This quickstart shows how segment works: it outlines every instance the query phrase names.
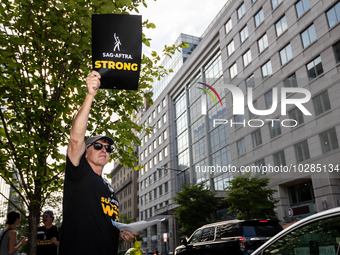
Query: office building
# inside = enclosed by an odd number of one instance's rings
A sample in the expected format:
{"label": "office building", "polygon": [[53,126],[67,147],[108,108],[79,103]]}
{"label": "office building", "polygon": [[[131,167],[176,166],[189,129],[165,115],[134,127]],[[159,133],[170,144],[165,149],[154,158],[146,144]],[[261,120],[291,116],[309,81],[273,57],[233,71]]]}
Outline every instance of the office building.
{"label": "office building", "polygon": [[8,200],[5,198],[9,198],[10,194],[10,186],[6,183],[4,179],[0,177],[0,191],[2,195],[0,197],[0,212],[1,210],[0,219],[0,224],[5,224],[8,210]]}
{"label": "office building", "polygon": [[[145,167],[140,176],[140,220],[167,218],[145,231],[143,247],[156,248],[164,254],[173,251],[179,243],[178,226],[173,217],[175,191],[180,189],[181,183],[202,183],[218,192],[219,197],[227,196],[227,181],[240,174],[242,169],[255,169],[254,174],[263,174],[270,178],[270,187],[278,190],[274,197],[279,199],[276,210],[278,218],[285,223],[328,209],[340,206],[339,138],[340,134],[340,5],[340,1],[302,0],[298,1],[284,0],[229,0],[202,36],[199,44],[172,78],[154,99],[154,104],[145,113],[142,120],[157,128],[152,135],[143,137],[143,143],[139,151],[139,161]],[[210,171],[219,166],[233,166],[237,171]],[[220,219],[227,218],[227,206],[219,208]],[[245,101],[236,96],[236,91],[242,92]],[[201,82],[216,88],[216,94],[208,87]],[[216,102],[201,89],[208,90]],[[269,172],[269,167],[281,170]],[[163,240],[163,235],[167,236],[167,244]],[[305,98],[305,103],[296,104]]]}

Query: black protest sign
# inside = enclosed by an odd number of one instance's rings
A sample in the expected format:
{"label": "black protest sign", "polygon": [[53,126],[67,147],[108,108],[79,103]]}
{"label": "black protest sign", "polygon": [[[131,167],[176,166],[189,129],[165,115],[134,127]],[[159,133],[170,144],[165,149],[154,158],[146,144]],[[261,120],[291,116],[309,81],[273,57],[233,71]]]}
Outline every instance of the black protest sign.
{"label": "black protest sign", "polygon": [[92,15],[92,59],[93,69],[97,71],[101,74],[101,88],[114,89],[137,90],[138,86],[141,60],[142,40],[142,19],[140,15],[106,14],[98,14],[96,15]]}

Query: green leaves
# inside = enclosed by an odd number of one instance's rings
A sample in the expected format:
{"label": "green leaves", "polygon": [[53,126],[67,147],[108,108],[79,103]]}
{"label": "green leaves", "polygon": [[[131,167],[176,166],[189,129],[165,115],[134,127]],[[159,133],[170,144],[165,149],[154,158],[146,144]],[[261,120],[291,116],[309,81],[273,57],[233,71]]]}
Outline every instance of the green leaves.
{"label": "green leaves", "polygon": [[182,227],[180,231],[182,235],[190,236],[194,230],[203,225],[208,223],[212,213],[214,212],[218,205],[218,201],[216,197],[215,198],[216,193],[205,187],[203,183],[201,183],[196,185],[192,184],[184,184],[181,191],[177,192],[177,196],[174,198],[175,202],[180,206],[175,209],[175,217],[178,221]]}
{"label": "green leaves", "polygon": [[[73,117],[83,103],[86,93],[85,79],[91,69],[91,14],[128,13],[133,10],[137,10],[140,4],[145,5],[145,0],[88,1],[78,0],[47,1],[39,0],[5,1],[0,4],[0,169],[0,173],[27,205],[42,205],[50,193],[61,190],[63,182],[63,170],[65,166],[65,158],[63,146],[67,145]],[[132,117],[144,106],[144,98],[152,106],[151,84],[155,78],[163,77],[168,71],[155,65],[160,59],[157,53],[153,53],[151,58],[143,56],[140,77],[139,91],[131,91],[99,90],[93,104],[88,125],[89,135],[104,134],[114,137],[116,150],[111,159],[118,160],[125,166],[136,167],[135,146],[141,142],[136,134],[151,131],[146,127],[136,124]],[[155,25],[147,21],[143,22],[144,28],[155,29]],[[143,43],[149,47],[151,39],[143,36]],[[172,53],[177,49],[173,46]],[[29,212],[36,214],[37,210]]]}
{"label": "green leaves", "polygon": [[275,190],[266,188],[269,182],[269,178],[261,177],[257,175],[251,177],[249,173],[245,175],[241,175],[234,179],[229,182],[227,198],[224,199],[230,204],[229,211],[230,214],[236,213],[238,219],[276,219],[276,215],[274,210],[276,202],[277,204],[278,200],[274,199],[273,194],[277,191]]}

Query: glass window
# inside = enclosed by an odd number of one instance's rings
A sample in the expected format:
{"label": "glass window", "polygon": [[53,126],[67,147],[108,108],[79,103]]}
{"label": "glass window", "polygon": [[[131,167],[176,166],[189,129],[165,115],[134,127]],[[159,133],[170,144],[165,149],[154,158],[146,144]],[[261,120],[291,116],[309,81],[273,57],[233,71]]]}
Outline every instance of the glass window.
{"label": "glass window", "polygon": [[245,67],[250,64],[251,60],[252,62],[251,50],[249,49],[243,56],[243,61],[244,67]]}
{"label": "glass window", "polygon": [[242,139],[237,142],[238,152],[238,156],[242,155],[246,153],[245,142],[244,138]]}
{"label": "glass window", "polygon": [[234,40],[232,40],[227,46],[227,51],[229,57],[235,50]]}
{"label": "glass window", "polygon": [[157,198],[157,189],[154,189],[154,198]]}
{"label": "glass window", "polygon": [[311,80],[315,78],[323,73],[323,68],[321,58],[320,56],[318,57],[309,63],[307,65],[307,69],[309,80]]}
{"label": "glass window", "polygon": [[276,33],[278,37],[284,32],[286,31],[288,27],[287,25],[287,21],[285,16],[283,16],[275,25],[276,29]]}
{"label": "glass window", "polygon": [[307,181],[307,182],[300,183],[296,185],[294,185],[288,188],[289,193],[292,206],[293,205],[297,205],[308,202],[314,201],[314,197],[313,186],[311,181]]}
{"label": "glass window", "polygon": [[274,154],[273,153],[274,162],[275,166],[286,166],[286,163],[284,151],[283,150],[279,152],[278,152]]}
{"label": "glass window", "polygon": [[149,153],[153,152],[152,151],[152,145],[149,145]]}
{"label": "glass window", "polygon": [[226,34],[227,34],[231,31],[232,27],[232,21],[230,18],[225,25]]}
{"label": "glass window", "polygon": [[297,82],[296,75],[295,73],[289,77],[288,78],[284,80],[284,87],[297,87]]}
{"label": "glass window", "polygon": [[165,187],[165,192],[166,192],[170,191],[168,189],[168,181],[167,183],[166,181],[165,185],[164,189]]}
{"label": "glass window", "polygon": [[161,110],[161,105],[158,105],[157,110],[157,112],[158,114]]}
{"label": "glass window", "polygon": [[158,144],[160,145],[162,142],[162,137],[160,135],[158,138]]}
{"label": "glass window", "polygon": [[340,61],[340,41],[338,42],[334,45],[333,46],[335,56],[336,60],[336,63],[339,63]]}
{"label": "glass window", "polygon": [[241,43],[242,43],[247,39],[249,35],[247,26],[245,26],[240,32]]}
{"label": "glass window", "polygon": [[191,244],[193,244],[199,242],[201,234],[202,234],[202,229],[200,229],[196,231],[191,237],[188,243]]}
{"label": "glass window", "polygon": [[309,150],[308,145],[308,144],[307,140],[304,141],[295,145],[295,152],[297,160],[297,163],[299,163],[306,160],[310,158]]}
{"label": "glass window", "polygon": [[164,108],[166,105],[166,101],[165,97],[162,101],[162,107]]}
{"label": "glass window", "polygon": [[168,150],[166,146],[164,149],[164,157],[167,157],[168,155]]}
{"label": "glass window", "polygon": [[166,140],[167,138],[167,131],[166,129],[163,133],[163,140]]}
{"label": "glass window", "polygon": [[324,132],[319,135],[320,137],[322,148],[323,153],[326,153],[332,150],[339,148],[339,146],[335,128],[333,128]]}
{"label": "glass window", "polygon": [[289,117],[290,119],[294,119],[296,122],[293,122],[292,120],[291,125],[293,126],[297,123],[297,125],[304,123],[303,113],[302,113],[300,109],[296,107],[296,108],[292,109],[294,110],[289,111]]}
{"label": "glass window", "polygon": [[338,2],[335,6],[330,9],[326,14],[329,26],[331,28],[340,21],[340,2]]}
{"label": "glass window", "polygon": [[270,135],[271,139],[272,139],[281,134],[281,130],[280,121],[272,121],[272,122],[267,125],[269,125]]}
{"label": "glass window", "polygon": [[156,165],[157,163],[157,156],[154,156],[153,160],[153,164]]}
{"label": "glass window", "polygon": [[210,227],[208,228],[204,228],[202,232],[202,234],[200,238],[200,242],[203,242],[210,241],[214,240],[215,231],[215,227]]}
{"label": "glass window", "polygon": [[217,226],[216,229],[216,240],[218,239],[232,237],[238,236],[242,235],[241,230],[241,229],[238,224],[224,224],[226,225]]}
{"label": "glass window", "polygon": [[277,8],[277,6],[284,0],[271,0],[272,4],[272,6],[273,10]]}
{"label": "glass window", "polygon": [[254,74],[251,75],[251,76],[246,79],[246,88],[250,87],[252,88],[256,87],[255,86]]}
{"label": "glass window", "polygon": [[308,46],[317,39],[317,38],[315,30],[314,24],[313,24],[301,33],[301,37],[303,45],[303,48],[306,48]]}
{"label": "glass window", "polygon": [[331,109],[330,101],[329,98],[327,90],[318,95],[313,98],[313,102],[315,110],[316,117],[318,115],[319,115],[324,112],[330,109]]}
{"label": "glass window", "polygon": [[156,139],[153,143],[153,146],[155,150],[157,146],[157,141]]}
{"label": "glass window", "polygon": [[258,45],[259,51],[260,53],[268,47],[268,39],[267,34],[263,35],[258,41]]}
{"label": "glass window", "polygon": [[270,60],[264,65],[263,65],[261,69],[262,69],[262,75],[263,79],[267,78],[268,76],[272,75],[272,71],[273,73],[272,68],[271,62]]}
{"label": "glass window", "polygon": [[284,235],[271,245],[264,251],[264,255],[283,254],[337,254],[339,243],[340,216],[330,217],[320,219],[316,219],[312,222],[311,222],[291,231],[285,235]]}
{"label": "glass window", "polygon": [[237,74],[237,65],[235,62],[230,68],[230,77],[231,79],[235,77]]}
{"label": "glass window", "polygon": [[165,115],[167,114],[163,115],[163,123],[166,123],[167,121],[167,115]]}
{"label": "glass window", "polygon": [[261,133],[260,129],[259,129],[251,134],[252,136],[253,146],[254,148],[262,144],[262,140]]}
{"label": "glass window", "polygon": [[162,185],[160,185],[159,188],[159,195],[161,196],[163,192]]}
{"label": "glass window", "polygon": [[236,129],[243,126],[243,115],[234,115],[235,127]]}
{"label": "glass window", "polygon": [[255,27],[258,27],[264,20],[264,13],[262,8],[255,16],[254,19],[255,17]]}
{"label": "glass window", "polygon": [[238,19],[242,19],[241,18],[245,13],[245,4],[244,3],[238,8],[237,12],[238,16]]}
{"label": "glass window", "polygon": [[302,0],[298,1],[295,5],[298,19],[299,18],[306,12],[306,11],[310,9],[310,5],[309,0]]}
{"label": "glass window", "polygon": [[[254,119],[257,115],[253,114],[249,109],[249,117],[250,119]],[[253,103],[253,106],[256,110],[257,108],[257,101],[256,99]]]}
{"label": "glass window", "polygon": [[292,50],[291,48],[291,44],[288,44],[287,46],[280,51],[280,57],[282,66],[283,65],[285,64],[293,58]]}
{"label": "glass window", "polygon": [[[261,159],[255,162],[255,166],[257,166],[256,170],[256,174],[265,174],[263,171],[263,166],[265,166],[265,160],[263,159]],[[252,228],[251,230],[253,230]]]}
{"label": "glass window", "polygon": [[272,100],[273,102],[272,97],[273,99],[272,91],[271,89],[270,91],[265,94],[266,109],[270,109],[272,105]]}

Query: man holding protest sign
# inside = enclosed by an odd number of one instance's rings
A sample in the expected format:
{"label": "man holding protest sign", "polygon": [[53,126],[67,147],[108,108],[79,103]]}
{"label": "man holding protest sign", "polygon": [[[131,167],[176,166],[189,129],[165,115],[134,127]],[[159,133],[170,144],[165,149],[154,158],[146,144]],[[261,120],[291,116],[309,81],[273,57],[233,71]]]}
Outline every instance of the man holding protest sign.
{"label": "man holding protest sign", "polygon": [[119,238],[127,242],[131,242],[138,233],[133,234],[127,231],[120,232],[113,223],[119,221],[119,203],[110,184],[102,176],[102,172],[104,167],[109,161],[110,154],[113,150],[113,139],[107,136],[96,136],[88,138],[84,143],[85,134],[87,127],[88,117],[90,112],[91,106],[100,86],[100,74],[93,70],[86,79],[87,93],[85,100],[81,108],[75,117],[70,133],[70,138],[67,150],[67,154],[64,187],[63,210],[63,224],[61,229],[60,244],[60,255],[75,254],[89,255],[98,254],[117,254]]}

